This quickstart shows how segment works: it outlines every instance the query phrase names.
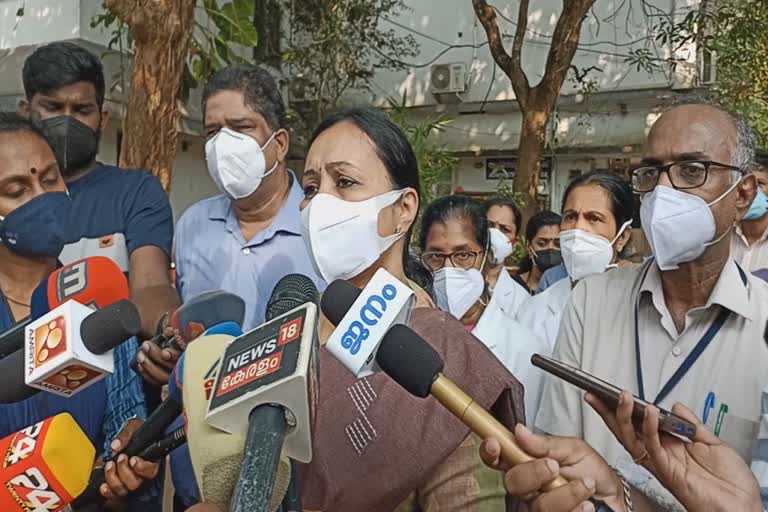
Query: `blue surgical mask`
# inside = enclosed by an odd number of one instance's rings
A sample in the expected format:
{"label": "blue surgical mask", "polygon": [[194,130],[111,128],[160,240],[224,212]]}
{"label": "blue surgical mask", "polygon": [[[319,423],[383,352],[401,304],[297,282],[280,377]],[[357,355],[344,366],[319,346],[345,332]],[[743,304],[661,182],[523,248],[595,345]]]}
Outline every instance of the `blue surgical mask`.
{"label": "blue surgical mask", "polygon": [[745,220],[755,220],[761,218],[768,213],[768,196],[763,191],[761,187],[758,187],[755,197],[748,210],[743,218]]}
{"label": "blue surgical mask", "polygon": [[5,217],[0,217],[0,242],[6,246],[15,253],[21,256],[41,258],[58,257],[67,241],[66,228],[70,218],[72,205],[69,195],[64,192],[48,192],[36,197],[12,211]]}

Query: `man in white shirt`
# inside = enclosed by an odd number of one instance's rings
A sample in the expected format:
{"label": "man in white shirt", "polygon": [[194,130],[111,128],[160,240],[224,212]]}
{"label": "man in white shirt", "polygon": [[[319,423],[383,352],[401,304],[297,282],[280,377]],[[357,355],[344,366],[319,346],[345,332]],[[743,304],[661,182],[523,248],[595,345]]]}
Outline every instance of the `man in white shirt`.
{"label": "man in white shirt", "polygon": [[[643,164],[632,172],[633,190],[643,194],[641,220],[655,257],[642,265],[623,268],[586,278],[575,287],[565,311],[553,357],[607,381],[668,410],[678,401],[695,411],[708,427],[749,461],[751,445],[757,434],[761,391],[768,382],[768,347],[762,338],[768,316],[768,284],[740,269],[730,257],[730,232],[751,205],[757,188],[755,178],[747,173],[754,156],[750,129],[742,121],[715,107],[706,105],[680,106],[660,116],[650,131],[644,152]],[[549,434],[582,438],[592,446],[634,486],[660,503],[674,507],[676,500],[634,461],[643,460],[647,453],[627,453],[595,412],[584,403],[581,391],[561,381],[547,377],[536,423],[537,428]]]}
{"label": "man in white shirt", "polygon": [[741,222],[736,226],[731,245],[731,254],[735,261],[746,271],[751,272],[768,268],[768,157],[759,158],[752,171],[756,178],[758,186],[757,194]]}

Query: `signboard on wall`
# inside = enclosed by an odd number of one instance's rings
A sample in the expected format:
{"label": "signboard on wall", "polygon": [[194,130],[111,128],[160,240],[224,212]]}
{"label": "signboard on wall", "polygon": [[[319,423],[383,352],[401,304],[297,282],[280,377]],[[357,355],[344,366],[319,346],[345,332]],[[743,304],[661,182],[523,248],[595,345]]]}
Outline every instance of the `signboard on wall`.
{"label": "signboard on wall", "polygon": [[[503,179],[514,180],[516,174],[517,158],[513,157],[508,157],[504,158],[487,158],[485,162],[485,180],[501,180]],[[541,160],[540,175],[540,181],[548,181],[551,175],[552,162],[550,157]]]}

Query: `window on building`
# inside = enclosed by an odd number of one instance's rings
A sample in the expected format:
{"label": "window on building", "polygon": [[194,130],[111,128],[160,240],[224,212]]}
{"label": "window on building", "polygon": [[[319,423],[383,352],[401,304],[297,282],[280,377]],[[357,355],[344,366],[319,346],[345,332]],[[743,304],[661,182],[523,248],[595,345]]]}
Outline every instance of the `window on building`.
{"label": "window on building", "polygon": [[703,49],[700,53],[700,64],[699,75],[702,84],[710,84],[715,82],[716,78],[716,70],[717,54],[713,51],[709,49]]}

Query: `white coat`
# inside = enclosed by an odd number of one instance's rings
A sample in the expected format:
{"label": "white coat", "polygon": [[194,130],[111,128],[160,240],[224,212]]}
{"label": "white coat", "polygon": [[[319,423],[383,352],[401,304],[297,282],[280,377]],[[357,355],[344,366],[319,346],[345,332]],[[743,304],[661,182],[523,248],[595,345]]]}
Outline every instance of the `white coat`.
{"label": "white coat", "polygon": [[[539,407],[544,372],[530,363],[532,354],[537,353],[549,356],[552,352],[544,339],[537,336],[515,320],[516,311],[530,297],[522,286],[516,282],[504,271],[500,277],[490,301],[472,332],[496,357],[524,387],[524,400],[527,425],[532,426]],[[524,297],[517,293],[517,287],[523,293]]]}
{"label": "white coat", "polygon": [[557,337],[564,309],[571,295],[571,280],[565,277],[542,292],[529,298],[517,311],[516,320],[531,331],[544,337],[548,345],[549,353],[553,351]]}
{"label": "white coat", "polygon": [[502,270],[498,278],[492,293],[492,298],[498,302],[504,310],[515,316],[522,304],[531,298],[527,290],[513,279],[506,270]]}

